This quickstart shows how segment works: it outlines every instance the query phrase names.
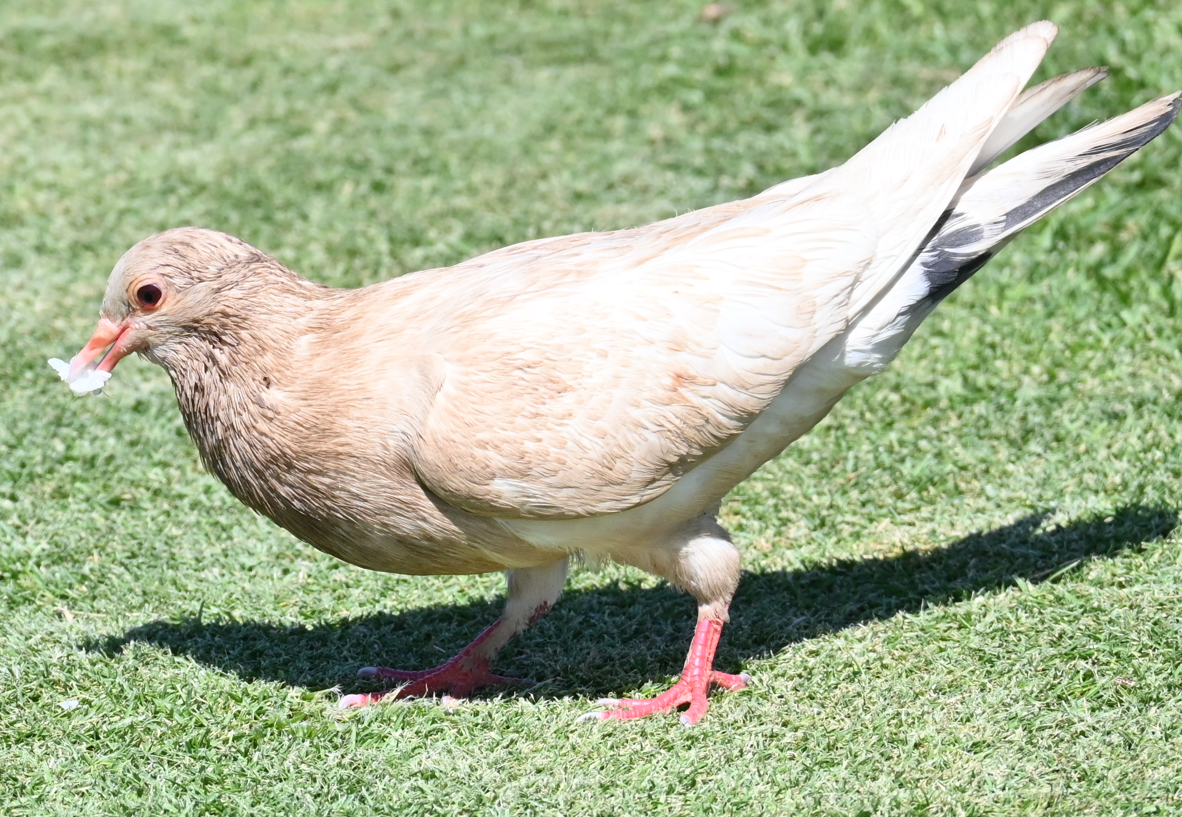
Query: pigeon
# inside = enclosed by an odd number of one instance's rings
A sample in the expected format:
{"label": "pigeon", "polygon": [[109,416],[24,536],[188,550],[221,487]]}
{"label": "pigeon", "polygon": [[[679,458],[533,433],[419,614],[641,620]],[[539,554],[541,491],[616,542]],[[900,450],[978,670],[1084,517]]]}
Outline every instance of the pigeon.
{"label": "pigeon", "polygon": [[632,229],[545,238],[503,248],[445,269],[422,271],[357,289],[335,289],[311,282],[240,239],[210,230],[183,226],[144,239],[121,257],[111,274],[95,334],[70,364],[55,363],[78,394],[100,391],[117,362],[132,351],[167,370],[182,416],[204,463],[239,500],[313,546],[362,568],[416,575],[506,571],[508,590],[503,614],[468,646],[439,667],[417,671],[368,666],[359,672],[389,691],[343,696],[342,707],[435,693],[460,698],[481,687],[514,681],[491,671],[498,650],[557,603],[571,559],[612,560],[656,575],[694,596],[698,621],[680,679],[653,699],[604,699],[589,720],[630,719],[681,710],[685,725],[703,718],[711,689],[741,690],[751,679],[714,669],[714,656],[740,576],[740,554],[715,516],[726,493],[820,421],[852,386],[885,368],[932,310],[1024,229],[1086,188],[1166,129],[1180,111],[1177,92],[999,163],[999,157],[1051,114],[1107,74],[1101,67],[1072,72],[1022,91],[1058,31],[1051,22],[1037,22],[1006,38],[969,71],[836,169],[775,185],[757,195]]}

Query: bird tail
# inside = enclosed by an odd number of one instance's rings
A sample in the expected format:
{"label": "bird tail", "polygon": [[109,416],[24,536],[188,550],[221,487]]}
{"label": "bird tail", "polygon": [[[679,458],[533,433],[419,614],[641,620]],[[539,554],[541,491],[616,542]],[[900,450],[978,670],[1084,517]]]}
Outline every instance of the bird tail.
{"label": "bird tail", "polygon": [[[1165,130],[1177,117],[1182,101],[1178,92],[1155,100],[1125,114],[1028,151],[992,169],[967,178],[911,265],[854,326],[845,347],[846,365],[871,375],[886,366],[934,307],[971,276],[1018,233],[1082,191]],[[987,142],[974,170],[979,170],[1028,132],[1044,117],[1104,75],[1100,68],[1056,78],[1028,91],[1015,104],[1011,112]]]}
{"label": "bird tail", "polygon": [[1007,116],[1021,97],[1022,89],[1035,71],[1058,31],[1052,22],[1042,21],[1028,26],[1004,39],[962,76],[934,96],[915,113],[895,123],[838,169],[826,175],[826,183],[841,192],[859,191],[867,220],[876,227],[877,243],[872,260],[851,294],[848,313],[854,321],[894,282],[907,262],[921,247],[931,225],[941,216]]}
{"label": "bird tail", "polygon": [[1108,70],[1103,67],[1094,67],[1055,77],[1023,92],[1006,113],[984,145],[969,171],[968,176],[973,177],[1050,116],[1085,90],[1108,76]]}

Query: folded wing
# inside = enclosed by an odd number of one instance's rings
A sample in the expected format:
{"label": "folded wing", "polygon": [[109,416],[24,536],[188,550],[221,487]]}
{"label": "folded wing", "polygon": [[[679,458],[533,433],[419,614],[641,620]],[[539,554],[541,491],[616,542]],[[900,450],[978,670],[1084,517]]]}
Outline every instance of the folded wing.
{"label": "folded wing", "polygon": [[443,314],[430,323],[430,346],[438,355],[438,390],[416,443],[414,468],[425,486],[445,501],[475,513],[512,518],[567,518],[621,511],[654,498],[739,436],[779,394],[786,381],[817,352],[854,325],[888,293],[925,243],[1048,47],[1056,30],[1043,22],[1015,33],[910,118],[900,121],[840,168],[750,198],[633,230],[553,239],[507,248],[453,268],[448,290],[465,292],[461,303],[425,306],[420,314]]}

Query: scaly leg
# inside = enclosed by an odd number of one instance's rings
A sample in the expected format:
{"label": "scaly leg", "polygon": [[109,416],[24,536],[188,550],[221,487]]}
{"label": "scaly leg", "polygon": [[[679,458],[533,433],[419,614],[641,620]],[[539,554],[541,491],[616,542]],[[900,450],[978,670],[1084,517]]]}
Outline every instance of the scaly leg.
{"label": "scaly leg", "polygon": [[669,711],[685,704],[690,704],[679,720],[685,725],[694,725],[702,718],[708,707],[707,692],[713,684],[729,691],[741,690],[752,680],[746,672],[736,675],[719,672],[712,669],[714,655],[724,622],[703,617],[698,623],[681,677],[669,690],[651,699],[599,699],[598,704],[612,708],[608,711],[587,713],[579,720],[633,719]]}
{"label": "scaly leg", "polygon": [[341,698],[339,705],[343,708],[364,706],[382,700],[428,695],[437,692],[447,692],[456,697],[464,697],[477,688],[491,685],[523,682],[518,679],[493,674],[489,668],[495,656],[512,638],[549,612],[561,593],[566,579],[567,559],[546,566],[514,569],[506,572],[508,583],[508,598],[501,617],[454,657],[438,667],[421,671],[405,671],[382,667],[366,667],[358,672],[362,678],[405,682],[404,686],[390,691],[348,695]]}
{"label": "scaly leg", "polygon": [[714,671],[713,662],[723,625],[729,619],[728,608],[738,583],[739,556],[726,533],[717,523],[712,513],[698,518],[685,532],[679,546],[634,557],[631,561],[634,565],[667,578],[674,584],[691,592],[699,601],[698,622],[680,679],[667,691],[651,699],[601,699],[598,704],[609,707],[609,711],[586,713],[579,720],[633,719],[673,710],[685,704],[690,705],[680,718],[684,725],[696,725],[708,708],[707,693],[713,684],[728,690],[743,689],[751,680],[746,673],[735,675]]}

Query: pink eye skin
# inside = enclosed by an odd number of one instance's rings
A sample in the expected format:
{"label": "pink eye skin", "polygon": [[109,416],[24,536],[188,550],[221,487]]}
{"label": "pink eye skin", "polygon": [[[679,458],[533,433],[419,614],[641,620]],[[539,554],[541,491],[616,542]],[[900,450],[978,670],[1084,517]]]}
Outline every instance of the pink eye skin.
{"label": "pink eye skin", "polygon": [[164,290],[158,283],[150,282],[137,284],[133,289],[133,295],[136,305],[147,312],[156,309],[161,303],[164,297]]}

